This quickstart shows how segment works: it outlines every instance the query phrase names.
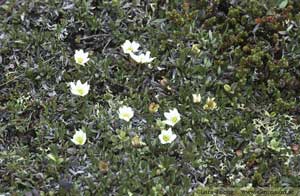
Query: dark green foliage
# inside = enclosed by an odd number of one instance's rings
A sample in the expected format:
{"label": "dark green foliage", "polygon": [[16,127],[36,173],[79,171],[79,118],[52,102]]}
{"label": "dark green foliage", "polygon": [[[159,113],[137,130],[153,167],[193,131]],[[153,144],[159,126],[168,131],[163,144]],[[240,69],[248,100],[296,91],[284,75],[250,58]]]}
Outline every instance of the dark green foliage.
{"label": "dark green foliage", "polygon": [[[239,0],[232,1],[218,0],[179,0],[169,1],[157,0],[147,1],[105,0],[101,1],[91,0],[37,0],[33,1],[7,0],[0,8],[0,194],[9,192],[15,195],[33,194],[66,195],[151,195],[187,195],[204,186],[257,187],[300,187],[300,159],[299,154],[300,132],[300,2],[296,0],[283,1]],[[162,114],[175,106],[182,115],[182,120],[172,129],[178,136],[177,141],[169,145],[161,145],[158,139],[160,131],[156,120],[165,118]],[[126,39],[138,41],[144,50],[148,49],[156,59],[150,66],[135,64],[120,48]],[[87,97],[77,97],[71,94],[67,83],[79,79],[92,85]],[[131,124],[118,119],[117,109],[124,104],[134,108],[135,116]],[[76,49],[88,50],[91,60],[85,67],[76,65],[73,55]],[[70,140],[76,129],[86,130],[88,141],[84,146],[75,146]],[[202,110],[207,97],[215,97],[218,109],[210,111]],[[134,147],[130,141],[137,134],[147,146]],[[147,108],[152,101],[160,105],[159,111],[153,115]],[[202,103],[193,104],[192,94],[197,92],[202,95]],[[48,158],[51,153],[55,158]]]}

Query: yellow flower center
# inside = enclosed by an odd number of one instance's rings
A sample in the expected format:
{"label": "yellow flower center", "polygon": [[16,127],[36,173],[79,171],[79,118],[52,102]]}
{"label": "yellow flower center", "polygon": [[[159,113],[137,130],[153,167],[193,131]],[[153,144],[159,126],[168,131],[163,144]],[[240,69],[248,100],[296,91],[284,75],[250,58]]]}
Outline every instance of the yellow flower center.
{"label": "yellow flower center", "polygon": [[132,46],[131,48],[130,46],[127,50],[129,51],[127,52],[132,52],[133,50]]}
{"label": "yellow flower center", "polygon": [[170,136],[168,135],[163,135],[163,139],[166,143],[167,142],[170,140]]}
{"label": "yellow flower center", "polygon": [[82,57],[77,57],[77,62],[80,64],[82,64],[84,60]]}
{"label": "yellow flower center", "polygon": [[211,109],[213,109],[215,106],[215,102],[214,101],[211,101],[207,102],[207,107]]}
{"label": "yellow flower center", "polygon": [[173,123],[177,123],[178,119],[176,116],[175,116],[171,118],[171,120]]}
{"label": "yellow flower center", "polygon": [[76,137],[76,140],[79,144],[83,144],[84,141],[82,137]]}
{"label": "yellow flower center", "polygon": [[86,91],[82,88],[80,88],[77,90],[80,95],[83,95],[85,92]]}
{"label": "yellow flower center", "polygon": [[123,118],[129,118],[130,116],[130,114],[128,113],[124,113],[122,114]]}

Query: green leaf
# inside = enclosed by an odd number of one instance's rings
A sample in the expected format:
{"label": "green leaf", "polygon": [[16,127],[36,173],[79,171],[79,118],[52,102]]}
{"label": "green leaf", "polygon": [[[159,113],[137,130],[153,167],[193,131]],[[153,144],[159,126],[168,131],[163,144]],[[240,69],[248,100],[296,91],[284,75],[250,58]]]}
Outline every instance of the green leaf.
{"label": "green leaf", "polygon": [[284,8],[287,6],[288,2],[288,0],[284,0],[279,3],[279,8],[283,9]]}

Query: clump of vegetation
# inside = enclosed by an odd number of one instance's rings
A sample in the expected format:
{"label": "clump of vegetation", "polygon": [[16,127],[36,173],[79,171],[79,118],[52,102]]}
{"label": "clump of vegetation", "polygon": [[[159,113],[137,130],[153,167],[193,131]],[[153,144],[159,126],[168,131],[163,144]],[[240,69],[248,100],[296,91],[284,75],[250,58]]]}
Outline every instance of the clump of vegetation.
{"label": "clump of vegetation", "polygon": [[300,159],[299,153],[300,137],[300,29],[300,2],[295,0],[263,1],[259,0],[243,1],[208,0],[146,1],[106,0],[41,1],[6,0],[0,6],[0,120],[0,194],[25,195],[179,195],[198,194],[202,187],[299,187]]}

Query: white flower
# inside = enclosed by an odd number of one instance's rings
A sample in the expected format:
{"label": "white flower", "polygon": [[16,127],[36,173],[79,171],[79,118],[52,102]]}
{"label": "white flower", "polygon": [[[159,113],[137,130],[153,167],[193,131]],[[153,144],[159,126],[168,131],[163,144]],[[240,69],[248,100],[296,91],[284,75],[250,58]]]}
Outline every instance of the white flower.
{"label": "white flower", "polygon": [[201,95],[199,94],[192,94],[194,104],[195,103],[200,103],[201,101]]}
{"label": "white flower", "polygon": [[159,139],[162,144],[171,143],[176,139],[177,135],[172,132],[171,128],[167,129],[169,130],[162,130],[160,136],[159,134]]}
{"label": "white flower", "polygon": [[119,118],[128,122],[129,122],[132,117],[134,116],[134,112],[132,108],[131,107],[123,106],[119,108]]}
{"label": "white flower", "polygon": [[155,58],[150,57],[150,51],[148,51],[144,54],[142,53],[138,55],[137,55],[133,53],[130,53],[131,58],[138,63],[150,63],[156,58],[154,57]]}
{"label": "white flower", "polygon": [[212,98],[208,97],[206,101],[206,103],[203,107],[204,110],[213,110],[217,108],[217,105],[215,101],[214,102],[215,98]]}
{"label": "white flower", "polygon": [[83,145],[86,141],[87,137],[86,139],[86,133],[81,130],[77,131],[76,132],[73,136],[73,139],[71,139],[72,142],[77,145]]}
{"label": "white flower", "polygon": [[82,84],[80,80],[78,80],[75,85],[75,82],[70,82],[70,87],[72,94],[80,96],[84,96],[88,94],[90,87],[91,86],[87,84],[87,82],[83,84]]}
{"label": "white flower", "polygon": [[178,122],[179,122],[181,118],[179,113],[177,109],[175,107],[174,109],[169,111],[170,112],[165,112],[164,115],[166,119],[164,122],[166,123],[164,124],[167,124],[171,126],[173,126]]}
{"label": "white flower", "polygon": [[85,52],[81,49],[79,50],[75,50],[75,54],[74,56],[76,63],[81,64],[79,65],[83,65],[89,61],[88,54],[88,52],[84,53]]}
{"label": "white flower", "polygon": [[131,42],[128,40],[126,40],[125,43],[123,43],[121,47],[122,47],[124,53],[129,54],[134,53],[132,52],[137,52],[139,47],[140,47],[140,44],[136,42],[135,41]]}

